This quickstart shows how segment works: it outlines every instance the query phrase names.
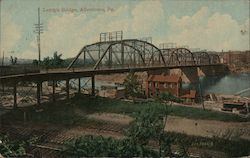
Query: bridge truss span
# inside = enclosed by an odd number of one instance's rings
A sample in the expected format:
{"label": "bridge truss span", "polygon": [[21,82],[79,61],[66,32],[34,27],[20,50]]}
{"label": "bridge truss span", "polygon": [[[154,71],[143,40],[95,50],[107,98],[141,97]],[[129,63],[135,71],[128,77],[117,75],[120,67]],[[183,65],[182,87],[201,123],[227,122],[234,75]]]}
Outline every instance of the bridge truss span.
{"label": "bridge truss span", "polygon": [[167,63],[167,65],[176,66],[176,65],[180,66],[191,65],[195,65],[194,57],[193,53],[189,50],[185,48],[171,48],[167,49],[163,49],[161,50],[165,59],[165,60]]}
{"label": "bridge truss span", "polygon": [[103,41],[84,46],[77,55],[68,67],[68,69],[78,67],[90,68],[95,70],[106,69],[130,68],[151,67],[186,66],[194,66],[216,64],[220,64],[220,60],[218,55],[212,53],[202,52],[192,52],[186,48],[176,48],[160,49],[151,43],[143,40],[133,39],[124,39],[126,40],[108,41]]}
{"label": "bridge truss span", "polygon": [[148,42],[140,40],[134,39],[127,39],[127,40],[99,42],[83,47],[76,57],[69,66],[68,69],[73,67],[77,67],[81,66],[88,67],[95,69],[108,68],[112,68],[135,67],[141,67],[162,66],[166,66],[165,60],[160,49]]}

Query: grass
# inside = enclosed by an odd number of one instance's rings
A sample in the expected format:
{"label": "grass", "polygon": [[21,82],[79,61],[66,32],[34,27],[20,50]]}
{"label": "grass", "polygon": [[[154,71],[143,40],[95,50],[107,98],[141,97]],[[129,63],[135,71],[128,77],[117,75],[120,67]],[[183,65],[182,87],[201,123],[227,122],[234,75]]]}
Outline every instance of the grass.
{"label": "grass", "polygon": [[[82,108],[84,108],[89,112],[108,112],[125,114],[129,114],[129,115],[133,113],[139,112],[143,109],[149,106],[155,106],[163,104],[158,102],[140,103],[134,103],[126,102],[118,100],[111,99],[99,97],[92,99],[90,98],[77,96],[69,102],[74,105],[79,106],[85,106]],[[241,117],[238,115],[219,112],[209,110],[205,110],[196,108],[189,107],[175,106],[169,106],[170,114],[170,115],[183,117],[192,119],[215,120],[223,121],[228,122],[243,122],[250,121],[250,118],[245,118]]]}
{"label": "grass", "polygon": [[[100,112],[106,112],[126,114],[133,116],[133,114],[141,111],[149,106],[162,106],[162,104],[158,102],[140,103],[133,103],[117,100],[99,97],[91,97],[83,95],[77,95],[74,97],[67,101],[59,101],[55,103],[46,103],[42,105],[43,111],[39,112],[35,112],[35,106],[30,107],[20,108],[16,110],[13,110],[6,114],[3,119],[14,122],[23,120],[24,112],[26,112],[27,120],[33,123],[48,123],[69,126],[73,126],[77,125],[86,126],[91,125],[98,126],[105,123],[95,120],[87,119],[86,115],[93,113]],[[249,148],[250,144],[249,141],[231,141],[218,138],[205,138],[197,136],[189,136],[184,134],[176,133],[168,133],[169,136],[177,145],[180,140],[185,140],[191,142],[191,147],[194,147],[208,149],[222,151],[230,155],[236,156],[241,155],[245,155],[249,152]],[[241,122],[250,121],[250,118],[243,118],[237,115],[230,114],[211,111],[188,107],[172,106],[169,107],[170,115],[177,116],[194,119],[198,119],[215,120],[224,121]]]}
{"label": "grass", "polygon": [[222,138],[215,136],[211,138],[198,136],[191,136],[186,134],[180,133],[171,132],[167,132],[166,136],[173,144],[177,145],[181,143],[187,144],[191,145],[188,147],[193,147],[201,149],[208,149],[222,152],[226,154],[228,158],[229,157],[232,157],[245,156],[250,154],[250,141],[242,139],[234,139]]}
{"label": "grass", "polygon": [[[143,109],[149,106],[158,106],[162,104],[158,102],[140,103],[134,103],[126,102],[118,100],[99,97],[93,97],[82,95],[77,95],[74,97],[67,101],[59,101],[55,103],[45,103],[42,105],[43,111],[41,112],[35,112],[35,107],[29,107],[21,108],[17,110],[13,110],[5,116],[6,119],[11,120],[23,120],[24,110],[26,113],[27,120],[34,122],[38,122],[58,124],[67,125],[73,125],[93,123],[98,123],[98,121],[92,120],[87,119],[85,115],[98,112],[106,112],[133,115],[133,113],[139,112]],[[250,121],[250,118],[243,118],[237,115],[218,112],[205,110],[189,107],[172,106],[168,108],[171,112],[170,115],[183,117],[193,119],[200,119],[213,120],[237,122],[243,122]]]}

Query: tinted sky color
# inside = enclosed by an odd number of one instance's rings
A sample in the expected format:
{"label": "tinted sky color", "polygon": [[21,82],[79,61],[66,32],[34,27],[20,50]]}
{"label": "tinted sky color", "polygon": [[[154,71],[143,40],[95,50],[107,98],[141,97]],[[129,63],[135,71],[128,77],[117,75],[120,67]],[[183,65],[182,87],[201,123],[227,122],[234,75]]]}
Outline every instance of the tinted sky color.
{"label": "tinted sky color", "polygon": [[50,56],[56,51],[63,54],[63,58],[70,57],[74,57],[83,46],[98,41],[100,32],[106,32],[119,30],[123,30],[124,34],[124,38],[132,38],[153,37],[153,43],[157,46],[161,43],[173,42],[180,46],[186,45],[190,48],[197,48],[215,51],[240,50],[249,50],[249,20],[250,12],[249,10],[250,0],[244,0],[158,0],[74,0],[1,0],[1,25],[0,23],[1,39],[0,43],[1,48],[0,52],[5,52],[6,56],[14,55],[20,58],[27,58],[32,59],[37,58],[37,40],[34,32],[34,24],[37,23],[37,8],[40,7],[41,11],[41,20],[44,25],[44,32],[41,36],[42,48],[42,57]]}

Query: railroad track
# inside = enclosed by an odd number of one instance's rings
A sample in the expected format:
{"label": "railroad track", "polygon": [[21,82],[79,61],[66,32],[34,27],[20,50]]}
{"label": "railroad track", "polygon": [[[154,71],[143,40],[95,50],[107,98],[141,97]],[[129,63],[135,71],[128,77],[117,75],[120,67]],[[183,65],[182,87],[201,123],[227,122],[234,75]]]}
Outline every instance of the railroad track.
{"label": "railroad track", "polygon": [[[63,128],[59,128],[53,127],[49,129],[43,128],[37,128],[25,127],[22,125],[6,125],[1,128],[0,133],[9,135],[10,139],[17,140],[27,140],[32,138],[36,138],[37,139],[36,143],[32,145],[28,152],[29,154],[34,155],[36,156],[34,157],[39,157],[41,156],[46,158],[47,157],[61,157],[61,152],[63,148],[64,144],[65,141],[73,139],[81,136],[83,136],[79,134],[77,135],[65,135],[64,133],[72,129]],[[85,126],[80,130],[84,130],[95,131],[98,133],[103,132],[103,133],[107,132],[118,133],[123,133],[126,127],[118,124],[106,123],[102,124],[96,124],[98,125],[93,124]]]}

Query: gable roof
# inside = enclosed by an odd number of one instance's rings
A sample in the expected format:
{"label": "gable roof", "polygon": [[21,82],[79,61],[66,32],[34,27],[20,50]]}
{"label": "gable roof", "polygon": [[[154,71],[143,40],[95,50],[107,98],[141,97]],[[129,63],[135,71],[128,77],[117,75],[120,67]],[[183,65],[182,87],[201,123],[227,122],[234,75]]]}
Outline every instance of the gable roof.
{"label": "gable roof", "polygon": [[162,82],[166,82],[177,83],[181,80],[181,77],[177,75],[151,75],[148,77],[148,81]]}
{"label": "gable roof", "polygon": [[194,99],[196,96],[196,90],[190,90],[189,92],[181,96],[181,98],[189,98]]}

